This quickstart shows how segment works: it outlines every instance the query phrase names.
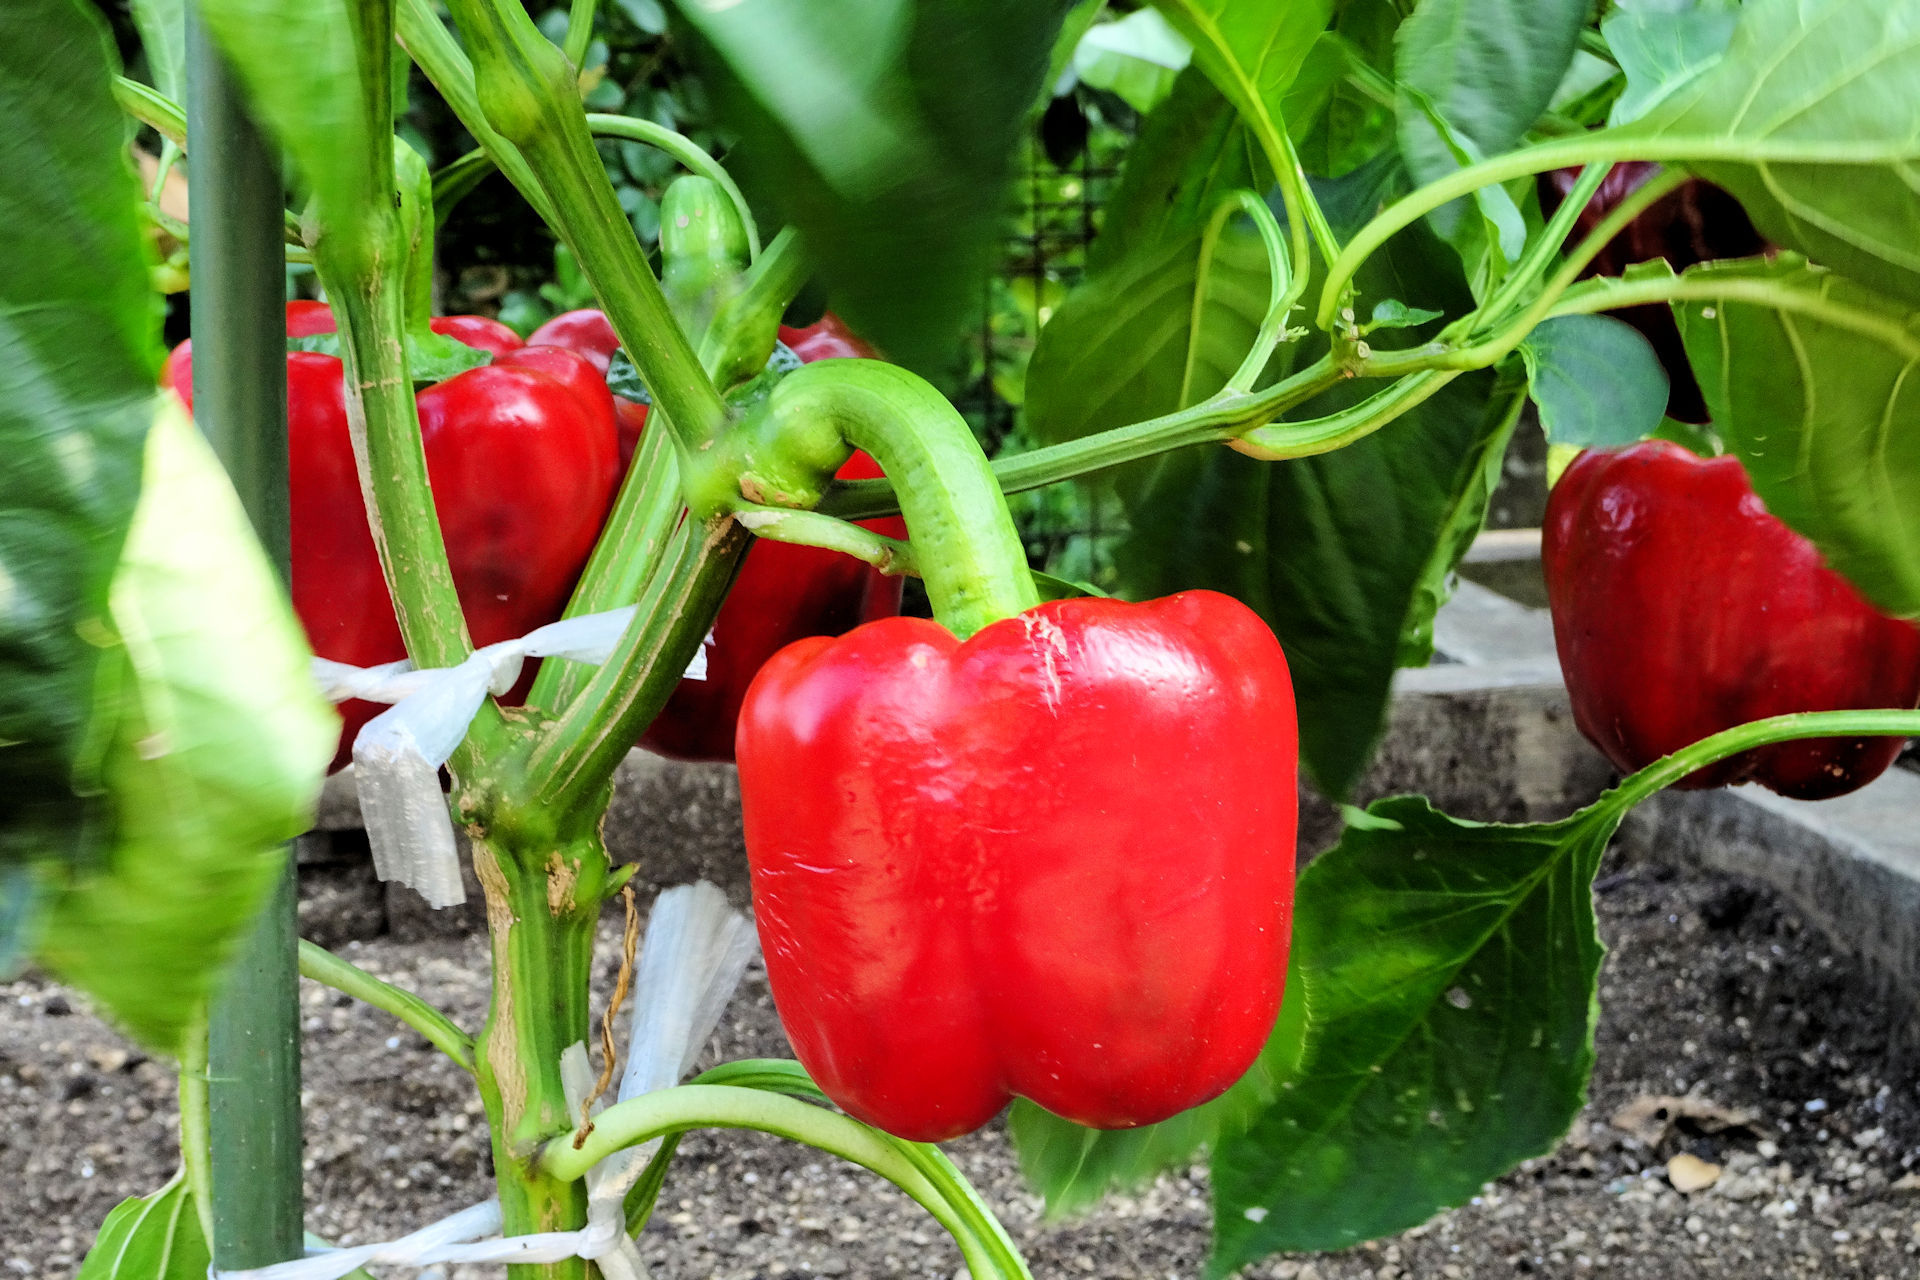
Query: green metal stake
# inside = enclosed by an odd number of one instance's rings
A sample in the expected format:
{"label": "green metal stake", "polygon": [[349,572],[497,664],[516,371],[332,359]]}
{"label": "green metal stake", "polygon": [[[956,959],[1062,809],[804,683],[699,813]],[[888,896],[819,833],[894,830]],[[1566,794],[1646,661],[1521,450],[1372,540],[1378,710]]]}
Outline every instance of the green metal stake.
{"label": "green metal stake", "polygon": [[[195,417],[223,461],[263,544],[285,577],[290,563],[284,328],[283,189],[277,154],[246,115],[238,85],[193,9],[188,9],[188,131],[193,205],[190,251]],[[220,1269],[249,1269],[295,1258],[303,1253],[296,901],[293,860],[289,848],[285,870],[210,1011],[209,1052],[213,1262]]]}

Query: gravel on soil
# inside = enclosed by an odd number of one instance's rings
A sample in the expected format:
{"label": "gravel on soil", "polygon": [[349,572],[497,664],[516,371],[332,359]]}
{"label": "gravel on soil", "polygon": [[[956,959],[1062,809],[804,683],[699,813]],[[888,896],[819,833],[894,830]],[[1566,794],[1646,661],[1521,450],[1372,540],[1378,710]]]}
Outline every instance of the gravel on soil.
{"label": "gravel on soil", "polygon": [[[1612,863],[1597,884],[1601,927],[1609,945],[1593,1098],[1565,1144],[1420,1229],[1332,1256],[1269,1258],[1244,1274],[1266,1280],[1474,1280],[1506,1276],[1881,1280],[1920,1274],[1920,1119],[1912,1061],[1892,1030],[1910,1011],[1761,890],[1738,881],[1652,862]],[[69,1278],[113,1204],[163,1183],[175,1164],[174,1074],[89,1016],[78,999],[32,975],[0,986],[0,1198],[0,1276]],[[487,1196],[489,1159],[483,1120],[468,1080],[409,1029],[330,990],[303,983],[309,1228],[341,1244],[392,1237]],[[754,1134],[689,1134],[641,1245],[644,1258],[662,1280],[963,1275],[957,1252],[928,1217],[886,1184],[818,1153]],[[1079,1218],[1051,1223],[1022,1181],[1001,1128],[952,1144],[952,1156],[1000,1213],[1039,1277],[1187,1280],[1202,1273],[1211,1222],[1204,1165],[1174,1171]],[[343,946],[350,959],[477,1025],[485,1007],[484,939],[465,935],[402,944],[388,937]],[[786,1052],[761,971],[753,970],[708,1060]],[[602,993],[617,963],[617,917],[607,916]],[[499,1268],[459,1268],[449,1280],[499,1276]]]}

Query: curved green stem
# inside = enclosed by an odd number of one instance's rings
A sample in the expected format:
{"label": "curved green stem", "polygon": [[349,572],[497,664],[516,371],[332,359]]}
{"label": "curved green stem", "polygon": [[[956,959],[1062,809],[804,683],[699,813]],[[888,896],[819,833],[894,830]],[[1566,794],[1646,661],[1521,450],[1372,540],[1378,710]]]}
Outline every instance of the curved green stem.
{"label": "curved green stem", "polygon": [[1199,251],[1199,267],[1189,323],[1189,344],[1180,400],[1184,404],[1197,360],[1210,268],[1217,243],[1228,219],[1235,211],[1244,212],[1255,225],[1266,251],[1271,279],[1269,307],[1246,357],[1225,385],[1228,390],[1248,392],[1263,372],[1285,330],[1287,316],[1305,283],[1294,279],[1285,238],[1264,199],[1252,191],[1235,190],[1216,207],[1204,228]]}
{"label": "curved green stem", "polygon": [[1349,408],[1322,418],[1301,422],[1284,422],[1256,429],[1228,442],[1230,448],[1256,459],[1270,461],[1312,456],[1337,450],[1385,426],[1437,392],[1459,374],[1454,371],[1426,371],[1405,376],[1374,395]]}
{"label": "curved green stem", "polygon": [[[1395,202],[1361,229],[1335,260],[1321,293],[1316,319],[1322,329],[1331,326],[1344,291],[1363,262],[1389,238],[1433,210],[1486,186],[1555,169],[1603,161],[1638,160],[1671,163],[1726,161],[1749,163],[1756,161],[1751,140],[1728,136],[1662,135],[1630,132],[1626,128],[1597,130],[1553,139],[1461,168]],[[1774,138],[1764,159],[1776,163],[1838,164],[1856,157],[1846,143],[1825,142],[1789,146]],[[1858,154],[1860,163],[1883,163],[1885,155]]]}
{"label": "curved green stem", "polygon": [[415,1030],[468,1073],[474,1071],[473,1038],[457,1027],[448,1016],[415,994],[392,985],[304,938],[299,944],[299,974],[384,1011]]}
{"label": "curved green stem", "polygon": [[881,535],[862,526],[809,510],[743,504],[735,509],[736,520],[757,536],[766,540],[832,550],[862,561],[885,574],[919,576],[917,563],[910,543]]}
{"label": "curved green stem", "polygon": [[692,173],[708,178],[724,191],[739,217],[747,235],[750,257],[757,260],[763,248],[758,227],[744,195],[723,166],[690,138],[653,121],[613,114],[589,113],[585,118],[593,135],[639,142],[663,151]]}
{"label": "curved green stem", "polygon": [[1528,287],[1545,273],[1548,265],[1564,244],[1577,220],[1612,168],[1609,163],[1595,162],[1586,166],[1552,218],[1530,244],[1495,292],[1478,310],[1483,316],[1502,316],[1517,302]]}
{"label": "curved green stem", "polygon": [[973,1277],[1027,1276],[1024,1264],[1010,1273],[972,1219],[947,1197],[927,1174],[923,1160],[905,1152],[900,1141],[840,1114],[781,1093],[732,1086],[690,1084],[642,1095],[614,1105],[596,1116],[593,1130],[576,1149],[574,1135],[548,1142],[539,1162],[548,1175],[558,1180],[577,1180],[608,1154],[664,1136],[700,1128],[730,1128],[754,1130],[794,1140],[848,1160],[892,1182],[922,1206],[955,1238]]}
{"label": "curved green stem", "polygon": [[1776,743],[1807,738],[1920,735],[1920,711],[1888,709],[1790,713],[1744,724],[1710,736],[1675,752],[1624,779],[1601,803],[1614,803],[1627,808],[1704,767],[1741,752]]}
{"label": "curved green stem", "polygon": [[[1170,414],[1071,441],[994,460],[991,468],[1002,492],[1012,494],[1083,476],[1193,445],[1226,442],[1273,421],[1279,415],[1350,377],[1326,356],[1273,386],[1254,393],[1223,391],[1198,404]],[[888,480],[866,480],[837,483],[816,509],[849,520],[896,513],[901,507]]]}
{"label": "curved green stem", "polygon": [[707,475],[688,484],[695,506],[731,507],[742,497],[755,504],[800,507],[815,506],[833,473],[857,447],[875,457],[898,493],[936,618],[962,639],[999,619],[1012,617],[1039,603],[1018,533],[980,447],[958,411],[927,382],[903,368],[872,360],[833,360],[803,367],[778,383],[742,441],[747,457],[718,457]]}

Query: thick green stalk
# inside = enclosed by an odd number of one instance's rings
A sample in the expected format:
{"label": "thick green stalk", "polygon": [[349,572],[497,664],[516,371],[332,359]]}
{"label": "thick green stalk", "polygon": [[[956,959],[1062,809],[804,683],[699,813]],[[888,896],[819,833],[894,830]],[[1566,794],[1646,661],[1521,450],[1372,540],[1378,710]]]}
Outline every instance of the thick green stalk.
{"label": "thick green stalk", "polygon": [[[247,117],[240,88],[195,13],[189,12],[187,128],[196,148],[195,181],[201,194],[192,243],[196,418],[221,458],[261,541],[285,578],[289,567],[289,544],[282,247],[283,197],[277,152]],[[259,918],[247,933],[209,1016],[207,1055],[187,1068],[207,1081],[183,1081],[183,1134],[199,1192],[210,1194],[211,1247],[215,1266],[228,1269],[257,1267],[299,1257],[303,1247],[298,1007],[293,958],[296,923],[293,861],[290,848]]]}
{"label": "thick green stalk", "polygon": [[[573,1128],[560,1071],[560,1055],[571,1044],[590,1041],[589,997],[595,924],[607,889],[608,859],[596,833],[569,843],[478,838],[472,842],[473,866],[485,892],[492,965],[492,992],[487,1022],[476,1044],[475,1074],[491,1127],[497,1191],[506,1235],[575,1230],[585,1222],[586,1191],[580,1182],[556,1178],[538,1163],[543,1144]],[[508,1267],[509,1280],[585,1280],[596,1274],[583,1259]]]}
{"label": "thick green stalk", "polygon": [[1022,544],[993,473],[964,419],[934,388],[907,370],[878,361],[837,359],[796,370],[774,388],[762,411],[735,440],[724,442],[711,469],[687,483],[695,512],[728,508],[741,497],[758,506],[810,507],[817,504],[834,472],[857,447],[872,455],[894,484],[936,619],[962,639],[991,623],[1017,614],[1039,603]]}
{"label": "thick green stalk", "polygon": [[403,343],[408,238],[399,213],[388,128],[391,10],[385,0],[358,0],[351,8],[361,60],[364,111],[379,154],[366,157],[368,202],[357,234],[341,234],[324,206],[316,212],[312,245],[317,271],[331,298],[341,337],[350,428],[371,529],[408,652],[419,667],[449,667],[472,652],[430,492],[411,379]]}
{"label": "thick green stalk", "polygon": [[[613,509],[565,612],[570,617],[619,608],[637,602],[650,575],[654,572],[684,512],[674,447],[667,431],[646,431],[642,436]],[[527,704],[550,712],[566,705],[588,681],[593,669],[562,658],[543,661]]]}
{"label": "thick green stalk", "polygon": [[704,523],[687,516],[674,531],[661,566],[647,582],[633,620],[615,650],[533,750],[525,771],[535,782],[534,806],[572,822],[596,826],[604,808],[603,794],[617,766],[670,697],[709,629],[748,545],[749,535],[736,521],[723,516]]}
{"label": "thick green stalk", "polygon": [[677,326],[595,150],[569,64],[518,5],[498,5],[489,0],[452,0],[451,5],[473,60],[479,105],[493,129],[518,149],[548,199],[551,225],[577,258],[613,328],[669,420],[683,451],[697,450],[713,440],[727,419],[726,409],[686,337]]}
{"label": "thick green stalk", "polygon": [[[1227,442],[1274,421],[1281,414],[1351,376],[1325,357],[1269,388],[1253,393],[1223,391],[1189,408],[1072,441],[994,460],[992,470],[1002,493],[1020,492],[1091,474],[1192,445]],[[820,503],[817,510],[846,519],[860,519],[895,513],[902,509],[888,480],[841,482]]]}

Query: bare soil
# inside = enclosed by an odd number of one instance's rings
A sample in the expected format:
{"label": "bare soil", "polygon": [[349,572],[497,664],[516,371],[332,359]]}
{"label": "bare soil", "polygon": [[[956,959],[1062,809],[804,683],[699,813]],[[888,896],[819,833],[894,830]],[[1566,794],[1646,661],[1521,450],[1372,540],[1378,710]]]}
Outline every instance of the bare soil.
{"label": "bare soil", "polygon": [[[1492,1185],[1473,1203],[1403,1236],[1327,1257],[1268,1259],[1247,1274],[1289,1280],[1618,1276],[1641,1280],[1706,1277],[1892,1280],[1920,1273],[1920,1124],[1913,1065],[1889,1033],[1910,1010],[1757,887],[1654,863],[1614,864],[1598,883],[1602,928],[1610,945],[1593,1101],[1563,1148]],[[175,1109],[171,1068],[144,1057],[56,988],[33,976],[0,986],[0,1252],[0,1276],[71,1277],[104,1214],[121,1198],[159,1185],[173,1168]],[[305,987],[308,1203],[312,1230],[344,1244],[396,1235],[487,1196],[487,1154],[480,1109],[465,1078],[412,1032],[334,992]],[[762,1280],[784,1276],[954,1276],[959,1256],[928,1218],[869,1175],[772,1139],[728,1133],[688,1136],[642,1246],[656,1277]],[[1001,1213],[1038,1275],[1184,1280],[1202,1273],[1210,1219],[1204,1166],[1175,1171],[1078,1219],[1051,1223],[1022,1183],[1003,1131],[991,1129],[953,1146],[954,1157]],[[484,941],[462,935],[404,943],[388,937],[344,945],[352,960],[478,1024],[484,1005]],[[785,1052],[762,975],[750,974],[711,1059]],[[1669,1184],[1668,1160],[1684,1154],[1721,1169],[1714,1184],[1686,1195]],[[499,1274],[476,1267],[449,1280]]]}

